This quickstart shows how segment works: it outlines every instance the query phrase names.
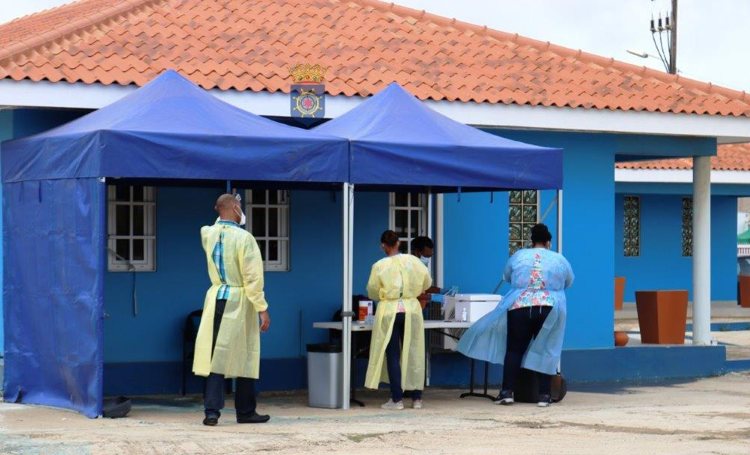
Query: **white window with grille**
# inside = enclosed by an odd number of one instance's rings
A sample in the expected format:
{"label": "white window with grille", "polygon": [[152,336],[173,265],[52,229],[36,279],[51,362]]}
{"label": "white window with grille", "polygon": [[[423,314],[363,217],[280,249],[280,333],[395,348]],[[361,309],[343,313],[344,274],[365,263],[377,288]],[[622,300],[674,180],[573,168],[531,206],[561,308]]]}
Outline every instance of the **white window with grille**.
{"label": "white window with grille", "polygon": [[118,272],[137,271],[141,272],[152,271],[156,270],[155,251],[156,236],[155,191],[154,187],[135,185],[109,185],[108,193],[108,270]]}
{"label": "white window with grille", "polygon": [[253,235],[257,241],[264,261],[264,267],[266,271],[289,271],[289,192],[284,190],[247,190],[245,210],[247,220],[247,228]]}
{"label": "white window with grille", "polygon": [[407,254],[411,248],[411,242],[416,236],[427,236],[427,195],[420,193],[390,193],[389,210],[389,229],[393,230],[399,236],[400,242],[400,251]]}

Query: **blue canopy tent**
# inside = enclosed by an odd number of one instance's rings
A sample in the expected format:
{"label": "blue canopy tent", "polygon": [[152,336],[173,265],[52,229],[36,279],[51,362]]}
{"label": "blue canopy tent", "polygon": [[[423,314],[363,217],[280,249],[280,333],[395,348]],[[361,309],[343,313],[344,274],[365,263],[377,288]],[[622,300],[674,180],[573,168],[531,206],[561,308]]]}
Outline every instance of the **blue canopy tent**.
{"label": "blue canopy tent", "polygon": [[288,126],[248,113],[215,98],[171,70],[166,72],[150,83],[113,104],[47,132],[2,144],[4,240],[5,401],[51,405],[77,410],[92,418],[102,414],[104,273],[106,269],[106,179],[114,178],[193,181],[224,180],[256,181],[319,186],[346,183],[348,176],[348,141]]}
{"label": "blue canopy tent", "polygon": [[558,189],[562,187],[562,151],[558,149],[541,147],[507,139],[455,121],[431,109],[395,83],[391,83],[388,87],[343,115],[317,127],[313,131],[349,139],[351,159],[350,170],[350,183],[364,188],[391,187],[428,187],[435,191],[533,189]]}
{"label": "blue canopy tent", "polygon": [[[498,138],[454,122],[427,109],[397,86],[363,103],[361,107],[328,124],[331,129],[344,120],[371,133],[378,140],[362,141],[343,133],[336,137],[286,126],[253,115],[215,99],[171,70],[118,102],[46,133],[2,144],[4,204],[4,301],[6,344],[5,400],[16,402],[44,404],[75,409],[92,418],[102,413],[103,355],[102,351],[103,277],[106,266],[106,182],[115,179],[197,182],[235,180],[321,188],[343,185],[343,315],[351,311],[353,196],[351,183],[372,188],[426,187],[436,191],[559,187],[561,176],[559,151],[527,146],[526,160],[518,158],[524,145]],[[536,153],[547,154],[546,170],[537,169],[527,160]],[[348,408],[349,376],[344,374],[345,404]],[[487,156],[508,150],[506,161]],[[402,100],[378,106],[386,95]],[[345,333],[350,333],[351,317],[344,317]],[[406,166],[396,176],[390,175],[397,166]],[[539,172],[550,172],[548,181],[539,177]],[[351,121],[355,111],[366,118]],[[460,160],[450,156],[458,151],[464,154]],[[345,335],[345,360],[350,348]]]}
{"label": "blue canopy tent", "polygon": [[[345,246],[345,266],[344,315],[351,315],[351,302],[345,297],[351,294],[352,284],[353,200],[352,193],[354,187],[373,190],[382,189],[423,190],[427,192],[477,191],[521,189],[562,189],[563,158],[561,149],[541,147],[503,138],[455,121],[430,109],[396,83],[391,83],[387,88],[344,114],[314,129],[314,131],[350,139],[350,179],[345,188],[344,200],[349,202],[344,209],[345,231],[348,236]],[[349,348],[344,345],[344,402],[348,404]],[[343,317],[343,340],[350,340],[351,316]],[[561,198],[558,192],[558,205]]]}

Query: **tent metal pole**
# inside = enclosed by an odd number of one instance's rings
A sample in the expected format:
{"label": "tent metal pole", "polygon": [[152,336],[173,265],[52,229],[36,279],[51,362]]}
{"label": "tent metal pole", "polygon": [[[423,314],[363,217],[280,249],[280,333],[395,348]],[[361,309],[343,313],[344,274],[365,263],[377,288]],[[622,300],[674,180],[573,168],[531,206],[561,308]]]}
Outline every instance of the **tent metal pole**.
{"label": "tent metal pole", "polygon": [[342,231],[343,273],[342,287],[343,291],[342,302],[342,361],[343,365],[342,372],[342,409],[349,409],[350,405],[351,353],[351,324],[352,320],[351,309],[351,275],[350,270],[351,260],[350,243],[351,229],[350,223],[351,219],[350,206],[351,202],[350,193],[350,187],[349,183],[344,183],[342,189]]}
{"label": "tent metal pole", "polygon": [[557,193],[557,243],[557,250],[561,255],[563,251],[563,190],[558,188]]}
{"label": "tent metal pole", "polygon": [[427,237],[432,239],[433,235],[433,209],[434,211],[433,202],[433,198],[432,194],[428,188],[426,193],[427,203],[427,213],[426,217],[427,225],[426,233]]}
{"label": "tent metal pole", "polygon": [[[348,201],[349,205],[348,214],[349,217],[348,224],[349,233],[348,238],[348,272],[347,283],[348,295],[346,301],[346,303],[350,316],[347,320],[349,325],[349,332],[351,335],[351,328],[353,313],[352,301],[353,291],[353,279],[354,237],[354,194],[355,188],[353,184],[349,184],[349,194]],[[347,404],[350,404],[350,399],[349,395],[351,388],[350,379],[347,379]],[[356,365],[350,365],[350,372],[352,367],[356,367]],[[351,373],[346,377],[351,378]],[[349,348],[351,352],[351,343]],[[349,355],[351,359],[353,356]]]}
{"label": "tent metal pole", "polygon": [[435,277],[437,285],[442,286],[444,285],[444,251],[443,247],[444,227],[444,194],[438,194],[436,204],[435,236],[436,256],[437,254],[436,272]]}
{"label": "tent metal pole", "polygon": [[[426,236],[433,240],[433,216],[434,212],[433,195],[428,187],[426,194],[427,202],[427,208],[426,221],[427,223]],[[427,331],[425,331],[425,361],[426,377],[425,386],[430,386],[431,374],[430,338]],[[428,267],[434,283],[436,266],[434,262],[432,262],[430,266]],[[433,261],[436,259],[433,257]]]}
{"label": "tent metal pole", "polygon": [[[563,253],[563,190],[558,188],[556,197],[557,199],[557,227],[556,231],[557,237],[557,252],[561,254]],[[561,371],[561,361],[558,361],[557,368],[557,372],[560,373]]]}

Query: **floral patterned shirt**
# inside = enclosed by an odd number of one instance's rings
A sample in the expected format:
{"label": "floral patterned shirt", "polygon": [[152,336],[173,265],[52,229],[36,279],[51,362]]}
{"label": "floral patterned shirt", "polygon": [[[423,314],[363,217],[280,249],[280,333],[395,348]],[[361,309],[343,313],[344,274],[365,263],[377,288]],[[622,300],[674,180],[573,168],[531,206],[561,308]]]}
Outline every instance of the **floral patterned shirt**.
{"label": "floral patterned shirt", "polygon": [[546,287],[543,274],[542,265],[542,258],[541,254],[537,252],[534,256],[534,261],[531,270],[528,284],[526,288],[519,296],[513,304],[509,310],[537,306],[554,306],[554,301]]}

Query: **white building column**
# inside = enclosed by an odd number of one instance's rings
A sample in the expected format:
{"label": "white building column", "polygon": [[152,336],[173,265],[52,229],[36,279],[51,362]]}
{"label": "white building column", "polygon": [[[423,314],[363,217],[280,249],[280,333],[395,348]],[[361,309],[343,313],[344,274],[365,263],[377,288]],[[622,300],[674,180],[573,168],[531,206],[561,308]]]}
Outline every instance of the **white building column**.
{"label": "white building column", "polygon": [[711,167],[710,156],[694,156],[693,161],[693,301],[692,306],[693,344],[698,345],[709,345],[711,341],[711,332],[710,328],[711,318],[711,185],[710,179]]}

